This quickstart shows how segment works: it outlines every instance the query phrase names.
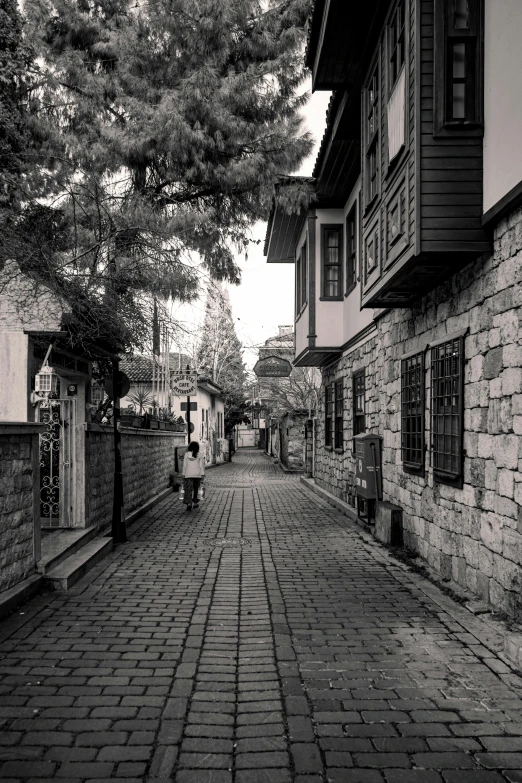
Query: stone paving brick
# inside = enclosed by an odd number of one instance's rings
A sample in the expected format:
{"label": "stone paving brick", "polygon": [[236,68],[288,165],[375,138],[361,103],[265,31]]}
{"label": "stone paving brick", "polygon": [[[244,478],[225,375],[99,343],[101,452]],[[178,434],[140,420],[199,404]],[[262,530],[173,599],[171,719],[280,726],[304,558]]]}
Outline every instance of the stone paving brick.
{"label": "stone paving brick", "polygon": [[169,496],[143,517],[139,531],[68,592],[33,599],[22,614],[6,619],[0,627],[0,771],[1,783],[43,783],[51,778],[76,783],[105,783],[119,779],[132,783],[432,783],[522,783],[522,679],[466,628],[432,586],[384,554],[332,507],[304,488],[297,477],[286,475],[258,451],[236,453],[235,462],[209,471],[206,503],[190,516],[180,508],[178,496]]}

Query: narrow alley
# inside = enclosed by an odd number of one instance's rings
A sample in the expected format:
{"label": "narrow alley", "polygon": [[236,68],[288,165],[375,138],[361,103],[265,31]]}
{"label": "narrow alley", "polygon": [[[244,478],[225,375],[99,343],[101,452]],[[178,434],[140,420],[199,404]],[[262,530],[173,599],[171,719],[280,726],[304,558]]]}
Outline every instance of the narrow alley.
{"label": "narrow alley", "polygon": [[522,679],[454,618],[470,614],[456,604],[452,615],[444,607],[451,601],[356,530],[346,517],[304,487],[298,477],[285,475],[262,452],[245,450],[235,454],[235,461],[207,472],[207,497],[200,509],[187,514],[175,493],[149,512],[136,532],[68,593],[49,593],[31,601],[0,625],[0,778],[6,783],[56,778],[73,782],[114,780],[187,783],[437,783],[522,782]]}

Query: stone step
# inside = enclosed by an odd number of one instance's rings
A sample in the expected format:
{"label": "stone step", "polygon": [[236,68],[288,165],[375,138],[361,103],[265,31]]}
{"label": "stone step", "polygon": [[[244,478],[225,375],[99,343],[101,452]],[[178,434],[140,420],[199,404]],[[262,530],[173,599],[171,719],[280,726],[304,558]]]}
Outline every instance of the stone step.
{"label": "stone step", "polygon": [[102,537],[89,542],[81,549],[56,566],[44,576],[45,582],[59,591],[66,591],[71,587],[86,574],[112,550],[113,546],[113,539],[110,537]]}
{"label": "stone step", "polygon": [[42,555],[40,560],[37,564],[37,571],[41,574],[46,574],[84,546],[96,536],[96,527],[86,529],[79,529],[59,530],[45,534],[42,538]]}

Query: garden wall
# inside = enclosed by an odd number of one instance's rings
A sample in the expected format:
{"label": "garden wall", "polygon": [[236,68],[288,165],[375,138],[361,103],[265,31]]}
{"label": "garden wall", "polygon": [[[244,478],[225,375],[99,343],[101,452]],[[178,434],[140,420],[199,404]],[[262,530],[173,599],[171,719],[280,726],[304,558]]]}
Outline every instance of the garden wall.
{"label": "garden wall", "polygon": [[0,423],[0,592],[7,590],[35,572],[35,566],[40,557],[39,487],[39,456],[38,433],[45,428],[39,425],[22,423]]}
{"label": "garden wall", "polygon": [[[122,468],[125,509],[127,515],[139,508],[168,487],[170,474],[174,473],[174,448],[185,443],[186,437],[183,433],[122,428],[121,433]],[[86,435],[86,527],[95,526],[102,529],[110,524],[112,517],[114,460],[113,443],[113,431],[111,427],[93,424],[89,424]]]}

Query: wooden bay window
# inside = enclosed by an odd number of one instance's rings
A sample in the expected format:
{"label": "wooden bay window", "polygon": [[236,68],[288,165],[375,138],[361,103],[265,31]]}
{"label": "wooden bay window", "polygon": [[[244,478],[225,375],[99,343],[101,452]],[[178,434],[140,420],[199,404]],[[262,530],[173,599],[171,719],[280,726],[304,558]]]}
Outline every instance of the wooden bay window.
{"label": "wooden bay window", "polygon": [[435,66],[434,123],[436,132],[443,130],[457,131],[480,126],[482,122],[483,60],[482,23],[482,0],[435,0]]}

